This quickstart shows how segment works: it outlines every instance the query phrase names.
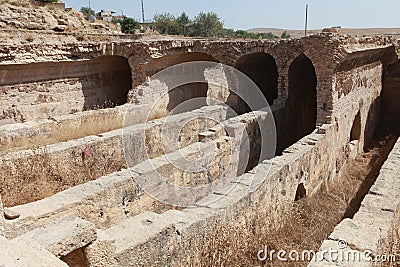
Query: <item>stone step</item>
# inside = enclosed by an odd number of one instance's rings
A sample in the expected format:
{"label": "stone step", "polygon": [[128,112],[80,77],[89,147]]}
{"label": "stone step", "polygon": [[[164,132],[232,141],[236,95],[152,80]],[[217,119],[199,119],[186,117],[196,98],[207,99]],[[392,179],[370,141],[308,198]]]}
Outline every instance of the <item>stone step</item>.
{"label": "stone step", "polygon": [[157,250],[179,250],[179,246],[171,246],[171,244],[177,244],[181,236],[181,231],[186,233],[185,229],[201,221],[207,221],[207,219],[215,214],[213,210],[200,207],[195,207],[181,211],[175,210],[170,210],[164,213],[160,214],[149,212],[145,212],[123,221],[103,231],[99,229],[99,238],[86,249],[88,259],[91,266],[150,266],[150,263],[157,260],[150,255],[157,255]]}
{"label": "stone step", "polygon": [[41,267],[45,266],[60,267],[64,267],[69,266],[63,262],[59,259],[46,250],[42,248],[39,244],[31,240],[8,240],[0,236],[0,249],[1,253],[0,266],[15,267],[24,267],[28,266],[33,267]]}
{"label": "stone step", "polygon": [[47,250],[57,257],[65,256],[78,249],[88,245],[97,239],[96,229],[93,223],[87,221],[77,217],[68,216],[48,223],[48,224],[31,231],[14,239],[14,240],[23,242],[25,240],[33,240],[39,244],[43,248]]}

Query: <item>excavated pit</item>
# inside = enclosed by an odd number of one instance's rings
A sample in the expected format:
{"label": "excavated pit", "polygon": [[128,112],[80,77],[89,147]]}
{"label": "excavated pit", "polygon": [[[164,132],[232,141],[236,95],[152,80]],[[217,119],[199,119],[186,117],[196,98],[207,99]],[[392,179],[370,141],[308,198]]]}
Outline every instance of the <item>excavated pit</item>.
{"label": "excavated pit", "polygon": [[[295,250],[301,254],[304,251],[318,251],[323,241],[327,239],[334,229],[343,219],[351,217],[356,214],[364,197],[369,191],[378,176],[382,166],[387,159],[399,137],[399,131],[393,129],[388,132],[377,132],[367,151],[360,154],[355,159],[351,159],[342,171],[340,176],[322,186],[312,194],[308,195],[302,183],[298,186],[292,203],[288,209],[282,213],[278,223],[269,220],[270,213],[260,213],[250,222],[253,230],[243,230],[243,223],[240,218],[236,222],[229,221],[223,226],[217,223],[211,227],[210,240],[200,242],[202,248],[201,253],[214,253],[216,259],[223,259],[224,264],[233,264],[240,262],[248,267],[261,264],[257,257],[257,252],[268,246],[269,252],[282,250],[287,252]],[[294,262],[288,261],[280,261],[275,253],[273,258],[263,262],[269,266],[308,266],[310,258],[306,257],[304,261],[300,260]],[[174,265],[195,263],[202,266],[207,266],[208,258],[195,254],[188,261],[184,260]],[[240,256],[229,254],[228,247],[240,252]],[[324,262],[320,262],[315,266],[326,266]]]}
{"label": "excavated pit", "polygon": [[[12,238],[23,234],[34,229],[45,225],[65,216],[74,215],[94,223],[97,228],[104,229],[146,211],[161,213],[174,208],[170,205],[162,203],[148,195],[134,182],[135,177],[140,176],[151,178],[154,174],[159,173],[175,184],[187,186],[199,185],[204,181],[206,185],[211,181],[218,178],[223,172],[228,177],[236,177],[236,167],[228,171],[229,160],[231,149],[230,139],[225,136],[226,132],[215,129],[213,133],[212,142],[204,140],[201,144],[196,142],[194,138],[184,140],[184,147],[170,155],[171,158],[197,159],[200,155],[205,158],[215,157],[212,165],[207,169],[196,174],[187,173],[175,166],[164,156],[157,156],[148,151],[153,158],[140,164],[140,159],[135,159],[139,164],[133,167],[130,172],[123,170],[84,184],[76,186],[40,201],[14,207],[8,210],[18,213],[20,217],[14,220],[8,220],[6,224],[6,235]],[[223,123],[228,127],[237,123],[241,124],[245,122],[250,125],[256,125],[254,115],[245,114],[238,118],[234,118]],[[257,134],[252,132],[253,127],[244,127],[242,131],[248,131],[252,142],[257,140]],[[207,107],[213,114],[222,107]],[[149,160],[157,167],[155,171],[148,167]],[[205,195],[199,195],[198,201]],[[207,123],[204,128],[211,127]],[[203,147],[198,151],[198,145]],[[190,124],[190,129],[195,125]],[[197,131],[202,127],[196,127]],[[217,154],[213,152],[216,148]],[[71,194],[75,197],[70,198]]]}
{"label": "excavated pit", "polygon": [[[351,46],[347,46],[347,40],[325,35],[284,42],[212,42],[205,40],[138,42],[113,43],[109,46],[85,47],[89,52],[80,59],[67,62],[2,65],[1,85],[3,113],[0,132],[2,185],[0,194],[5,205],[4,236],[13,242],[35,241],[40,247],[72,266],[118,266],[164,264],[169,266],[196,265],[208,266],[212,254],[223,265],[260,265],[253,254],[266,245],[276,249],[317,249],[340,221],[355,218],[365,195],[369,191],[394,143],[394,137],[374,139],[372,148],[363,153],[378,125],[381,101],[390,102],[396,82],[384,77],[392,44],[380,39],[351,40]],[[230,114],[221,106],[207,106],[211,94],[234,109],[243,110],[234,94],[228,95],[211,82],[221,80],[226,85],[228,75],[215,68],[200,74],[201,82],[181,86],[167,93],[171,81],[148,78],[173,65],[193,61],[221,62],[239,68],[256,83],[271,106],[272,112],[256,111],[239,115]],[[197,202],[187,208],[175,206],[156,199],[137,183],[141,179],[155,182],[158,174],[165,176],[168,182],[181,186],[205,185],[223,176],[234,188],[230,190],[213,185],[210,190],[193,195]],[[276,120],[277,152],[261,159],[260,135],[271,130],[256,119],[266,122],[272,115]],[[184,172],[169,159],[185,164],[185,159],[193,160],[202,157],[215,159],[208,169],[197,172]],[[179,105],[194,98],[202,99],[194,105],[180,109]],[[178,140],[168,134],[182,122]],[[382,79],[389,87],[385,97],[381,98],[383,90]],[[166,127],[167,140],[161,140],[162,127]],[[247,153],[250,159],[242,161],[240,156]],[[397,70],[389,70],[389,74],[397,77]],[[122,153],[127,143],[130,149]],[[132,105],[124,104],[132,98]],[[242,138],[245,132],[249,139]]]}

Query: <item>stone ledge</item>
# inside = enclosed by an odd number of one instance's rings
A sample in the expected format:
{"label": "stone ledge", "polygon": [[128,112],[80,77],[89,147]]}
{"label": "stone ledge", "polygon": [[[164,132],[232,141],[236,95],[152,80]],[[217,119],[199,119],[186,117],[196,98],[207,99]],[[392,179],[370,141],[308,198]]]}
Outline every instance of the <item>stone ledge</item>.
{"label": "stone ledge", "polygon": [[4,238],[0,237],[0,249],[2,257],[0,265],[3,266],[24,267],[28,266],[37,267],[49,266],[60,267],[67,267],[68,265],[41,247],[40,245],[33,241],[29,240],[7,240]]}
{"label": "stone ledge", "polygon": [[69,216],[53,221],[46,225],[35,229],[23,235],[16,238],[15,240],[33,240],[57,257],[65,256],[73,251],[86,246],[96,240],[97,236],[94,224],[76,217],[71,217]]}

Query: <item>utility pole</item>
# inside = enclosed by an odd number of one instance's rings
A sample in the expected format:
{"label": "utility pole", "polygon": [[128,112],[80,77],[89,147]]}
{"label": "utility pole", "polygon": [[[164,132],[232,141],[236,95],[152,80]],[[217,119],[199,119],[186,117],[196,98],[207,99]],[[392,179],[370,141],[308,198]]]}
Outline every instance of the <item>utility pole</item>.
{"label": "utility pole", "polygon": [[144,0],[141,0],[142,10],[142,19],[143,25],[145,23],[145,19],[144,4]]}
{"label": "utility pole", "polygon": [[89,11],[91,9],[91,5],[90,0],[88,1],[89,3]]}
{"label": "utility pole", "polygon": [[308,4],[306,4],[306,8],[305,23],[305,36],[307,36],[307,32],[308,22]]}

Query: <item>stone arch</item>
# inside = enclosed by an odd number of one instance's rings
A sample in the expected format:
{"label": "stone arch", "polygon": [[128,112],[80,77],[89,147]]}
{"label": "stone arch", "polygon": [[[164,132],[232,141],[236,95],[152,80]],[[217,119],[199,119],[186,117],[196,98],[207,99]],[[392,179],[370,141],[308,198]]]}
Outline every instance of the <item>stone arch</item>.
{"label": "stone arch", "polygon": [[285,106],[287,122],[287,128],[289,129],[288,138],[289,143],[292,144],[303,137],[313,132],[316,127],[317,119],[317,78],[315,68],[312,62],[305,54],[301,53],[290,65],[288,74],[289,86],[288,98]]}
{"label": "stone arch", "polygon": [[258,86],[265,97],[269,104],[269,105],[273,105],[273,101],[278,97],[278,68],[274,57],[268,53],[260,52],[255,52],[257,53],[247,54],[241,57],[235,64],[235,68],[239,70],[248,76]]}
{"label": "stone arch", "polygon": [[167,54],[161,57],[152,59],[145,64],[144,65],[144,69],[147,77],[150,77],[160,71],[164,69],[175,65],[184,63],[189,62],[200,61],[204,61],[219,62],[214,57],[206,53],[202,52],[187,52],[185,53],[175,53]]}
{"label": "stone arch", "polygon": [[281,74],[278,87],[279,91],[278,102],[283,104],[287,101],[289,94],[289,68],[301,53],[302,54],[307,57],[313,65],[317,79],[317,118],[316,125],[319,126],[326,123],[330,123],[331,120],[334,102],[334,93],[332,89],[337,62],[332,62],[332,59],[329,53],[324,54],[318,53],[311,47],[307,49],[303,49],[310,46],[306,43],[301,43],[308,41],[305,39],[300,39],[300,44],[282,44],[277,47],[280,55],[285,55],[282,60],[281,57],[277,58],[278,68],[281,64],[282,67],[280,72]]}
{"label": "stone arch", "polygon": [[[141,64],[142,73],[148,80],[145,85],[140,85],[140,89],[133,93],[133,100],[140,100],[135,102],[139,104],[155,103],[155,109],[159,109],[160,115],[158,116],[163,116],[172,111],[177,112],[184,112],[199,108],[208,104],[206,102],[209,86],[204,76],[204,82],[198,82],[181,85],[173,88],[169,81],[154,81],[149,78],[163,70],[176,65],[189,62],[204,61],[217,62],[219,61],[207,53],[199,52],[173,53],[173,51],[165,51],[168,53],[161,57],[150,59],[147,63]],[[193,99],[198,99],[198,101],[193,101],[194,105],[185,105],[184,108],[181,104]],[[183,66],[181,71],[187,70],[187,66]],[[176,109],[179,105],[183,109]]]}

